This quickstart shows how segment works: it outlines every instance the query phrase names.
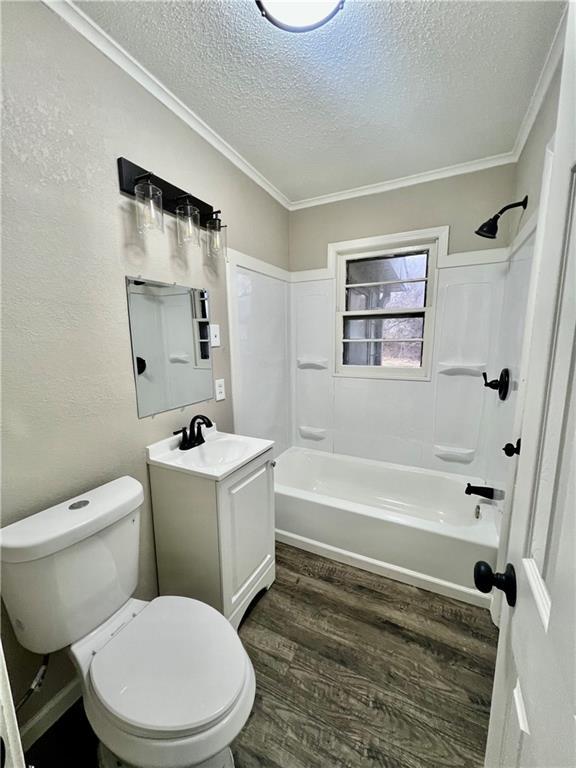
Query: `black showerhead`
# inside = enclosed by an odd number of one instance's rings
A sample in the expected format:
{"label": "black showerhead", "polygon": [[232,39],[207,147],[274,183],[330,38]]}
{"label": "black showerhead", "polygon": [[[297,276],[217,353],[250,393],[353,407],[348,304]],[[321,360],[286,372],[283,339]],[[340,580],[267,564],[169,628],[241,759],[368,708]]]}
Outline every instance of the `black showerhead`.
{"label": "black showerhead", "polygon": [[521,201],[504,206],[499,212],[479,226],[480,227],[474,232],[479,236],[490,239],[495,239],[498,232],[498,221],[501,215],[508,210],[517,207],[522,207],[525,211],[528,201],[528,196],[525,196],[522,201]]}
{"label": "black showerhead", "polygon": [[495,239],[498,231],[498,221],[500,217],[498,214],[481,224],[480,227],[474,233],[484,238]]}

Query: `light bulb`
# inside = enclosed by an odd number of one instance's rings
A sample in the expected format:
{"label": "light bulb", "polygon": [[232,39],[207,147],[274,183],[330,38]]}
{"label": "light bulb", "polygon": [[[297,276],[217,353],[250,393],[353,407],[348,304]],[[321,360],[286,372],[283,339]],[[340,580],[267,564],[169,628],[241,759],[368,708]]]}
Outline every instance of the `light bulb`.
{"label": "light bulb", "polygon": [[162,231],[163,225],[162,190],[148,181],[144,181],[135,185],[134,192],[136,202],[137,222],[137,228],[141,233],[147,230],[156,229]]}
{"label": "light bulb", "polygon": [[222,225],[219,215],[220,211],[214,211],[212,219],[208,220],[206,224],[207,236],[207,244],[208,252],[212,258],[218,258],[222,256],[226,256],[226,250],[227,246],[226,239],[226,227]]}
{"label": "light bulb", "polygon": [[198,245],[200,244],[200,217],[198,208],[188,203],[184,203],[176,206],[176,213],[178,240],[179,245],[181,246],[188,242]]}

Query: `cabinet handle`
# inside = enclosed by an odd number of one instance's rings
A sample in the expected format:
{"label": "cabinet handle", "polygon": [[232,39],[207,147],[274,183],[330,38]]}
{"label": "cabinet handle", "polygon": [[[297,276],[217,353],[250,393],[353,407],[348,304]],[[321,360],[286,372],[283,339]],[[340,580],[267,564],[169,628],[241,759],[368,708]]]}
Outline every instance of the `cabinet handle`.
{"label": "cabinet handle", "polygon": [[276,466],[276,461],[272,460],[269,463],[272,468],[275,468]]}

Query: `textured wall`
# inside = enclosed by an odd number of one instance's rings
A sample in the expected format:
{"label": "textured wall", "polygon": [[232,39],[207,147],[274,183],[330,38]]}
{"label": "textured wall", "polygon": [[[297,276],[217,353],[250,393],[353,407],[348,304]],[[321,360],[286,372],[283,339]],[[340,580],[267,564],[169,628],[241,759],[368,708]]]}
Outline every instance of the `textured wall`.
{"label": "textured wall", "polygon": [[529,199],[526,215],[531,215],[538,207],[546,147],[555,130],[557,114],[560,80],[560,66],[552,80],[544,100],[533,125],[516,167],[516,186],[515,199],[521,199],[528,193]]}
{"label": "textured wall", "polygon": [[[166,217],[168,232],[141,239],[134,230],[132,203],[117,192],[116,158],[122,154],[223,209],[231,246],[281,266],[287,266],[288,213],[277,203],[41,3],[3,3],[3,76],[4,80],[3,175],[4,338],[3,359],[3,525],[121,475],[131,474],[147,486],[144,446],[171,433],[199,411],[216,418],[222,429],[232,428],[231,401],[205,403],[142,420],[137,419],[124,282],[125,273],[210,289],[213,319],[221,324],[222,346],[214,355],[215,375],[225,377],[230,396],[230,375],[223,263],[217,274],[203,267],[199,252],[184,254],[174,244],[173,217]],[[39,660],[19,648],[5,619],[2,634],[15,698],[20,698]],[[148,491],[143,516],[140,597],[155,594],[156,581]],[[52,664],[44,690],[20,713],[24,721],[69,678],[72,670],[62,654]]]}
{"label": "textured wall", "polygon": [[327,244],[333,242],[450,224],[450,253],[507,245],[510,228],[517,225],[518,217],[515,213],[501,225],[501,235],[496,242],[475,236],[474,229],[513,197],[515,182],[515,165],[506,165],[478,172],[411,186],[387,192],[299,210],[290,214],[290,267],[293,271],[326,267]]}

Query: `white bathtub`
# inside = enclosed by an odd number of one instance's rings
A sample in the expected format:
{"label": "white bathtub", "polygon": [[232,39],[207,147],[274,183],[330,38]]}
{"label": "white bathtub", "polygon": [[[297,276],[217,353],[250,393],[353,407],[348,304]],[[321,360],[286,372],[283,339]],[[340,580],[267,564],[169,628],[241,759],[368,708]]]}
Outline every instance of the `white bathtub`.
{"label": "white bathtub", "polygon": [[[490,598],[474,589],[472,573],[475,561],[482,559],[495,566],[498,541],[496,508],[492,503],[464,494],[466,483],[483,484],[474,478],[292,447],[278,457],[275,475],[277,537],[280,541],[401,581],[477,605],[488,606]],[[481,512],[479,520],[475,516],[475,508],[479,503]]]}

